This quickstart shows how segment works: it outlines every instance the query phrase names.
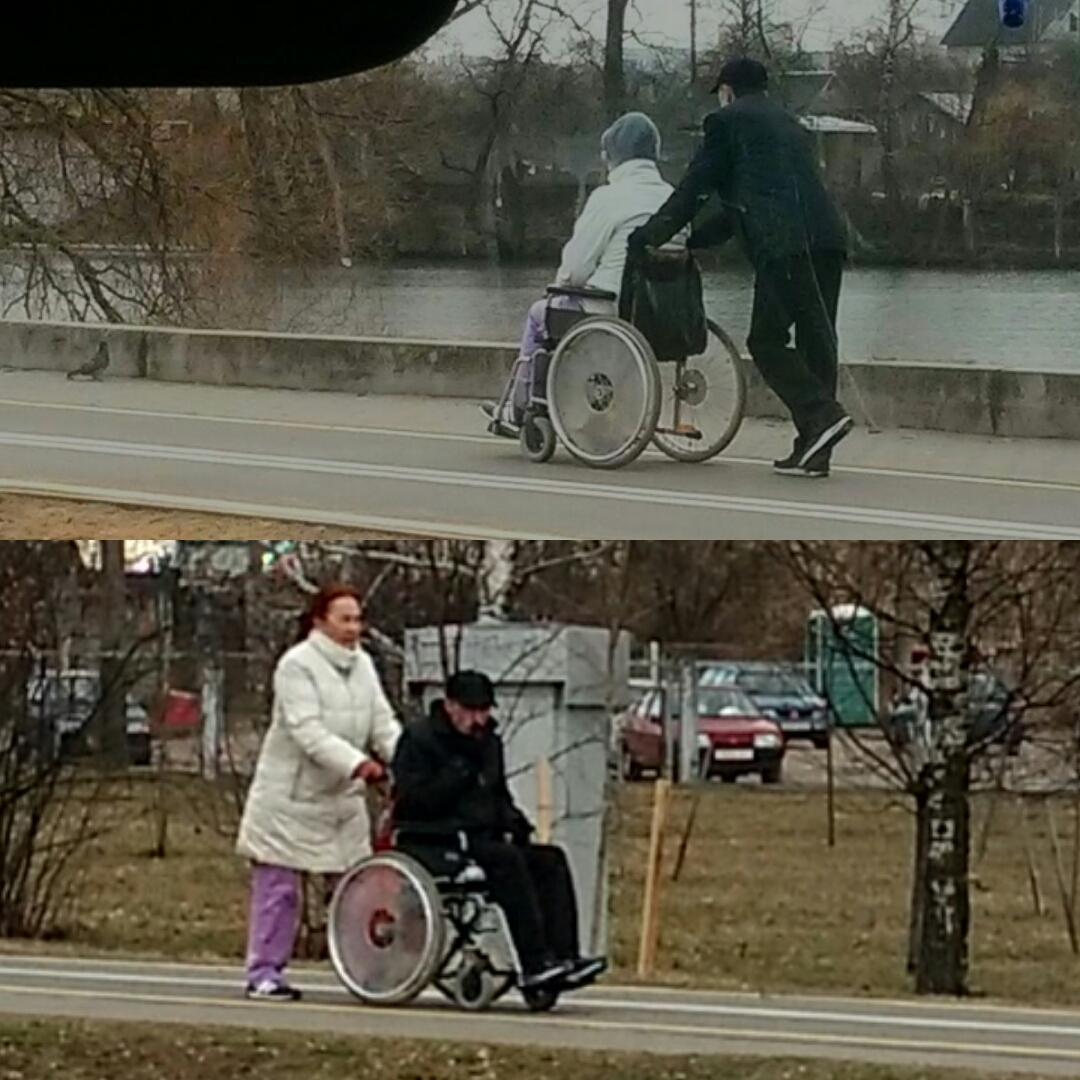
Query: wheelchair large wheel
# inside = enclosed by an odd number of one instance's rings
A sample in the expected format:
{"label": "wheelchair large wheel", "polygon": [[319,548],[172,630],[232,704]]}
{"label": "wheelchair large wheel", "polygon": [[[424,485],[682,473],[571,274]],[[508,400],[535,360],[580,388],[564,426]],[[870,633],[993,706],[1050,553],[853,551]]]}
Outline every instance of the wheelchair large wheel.
{"label": "wheelchair large wheel", "polygon": [[367,1005],[399,1005],[413,1000],[429,986],[445,956],[446,934],[441,898],[430,874],[418,862],[398,852],[389,852],[368,858],[344,876],[335,891],[327,917],[328,943],[332,965],[340,981],[356,997]]}
{"label": "wheelchair large wheel", "polygon": [[710,319],[707,345],[703,353],[684,362],[660,364],[663,393],[662,415],[652,442],[666,455],[680,462],[697,463],[712,459],[728,447],[737,435],[744,417],[746,404],[746,380],[739,352],[727,333]]}
{"label": "wheelchair large wheel", "polygon": [[594,316],[577,323],[561,340],[549,366],[547,389],[548,412],[558,438],[572,456],[591,467],[612,469],[627,465],[640,456],[653,437],[659,418],[662,401],[660,371],[648,341],[630,324],[610,316]]}

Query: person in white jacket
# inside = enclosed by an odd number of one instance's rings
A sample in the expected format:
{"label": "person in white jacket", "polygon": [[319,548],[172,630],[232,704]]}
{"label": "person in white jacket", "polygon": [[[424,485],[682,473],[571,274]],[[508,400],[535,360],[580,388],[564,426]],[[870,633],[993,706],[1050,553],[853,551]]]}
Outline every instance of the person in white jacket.
{"label": "person in white jacket", "polygon": [[[617,119],[601,137],[601,155],[608,173],[606,182],[591,193],[574,227],[573,235],[563,249],[561,263],[555,278],[555,285],[592,288],[620,295],[630,233],[646,222],[668,199],[675,189],[662,177],[658,165],[662,146],[660,133],[653,121],[642,112],[630,112]],[[516,438],[532,380],[531,359],[543,347],[546,312],[549,305],[597,314],[617,314],[618,301],[556,297],[535,302],[527,315],[519,353],[526,362],[517,367],[517,379],[509,415],[500,418],[500,433]],[[690,232],[689,225],[664,246],[671,249],[684,249]],[[481,407],[489,420],[496,420],[497,404],[487,402]]]}
{"label": "person in white jacket", "polygon": [[240,825],[236,850],[252,863],[247,963],[247,997],[275,1001],[297,1000],[301,994],[286,982],[284,973],[293,953],[298,925],[302,873],[321,875],[330,884],[372,851],[371,827],[365,801],[365,785],[382,779],[403,730],[383,690],[373,661],[359,644],[363,610],[358,596],[345,586],[329,586],[315,595],[301,626],[301,640],[285,653],[275,669],[272,720],[261,749]]}

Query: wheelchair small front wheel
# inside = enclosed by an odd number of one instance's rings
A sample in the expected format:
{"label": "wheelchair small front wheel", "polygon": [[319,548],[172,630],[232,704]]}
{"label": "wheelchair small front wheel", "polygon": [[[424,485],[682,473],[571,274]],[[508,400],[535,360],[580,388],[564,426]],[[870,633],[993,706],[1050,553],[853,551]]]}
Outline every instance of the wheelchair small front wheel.
{"label": "wheelchair small front wheel", "polygon": [[457,1006],[467,1011],[480,1012],[485,1011],[491,1007],[498,995],[500,988],[499,982],[487,963],[481,958],[466,960],[455,974],[451,985],[452,999]]}
{"label": "wheelchair small front wheel", "polygon": [[546,416],[527,414],[521,428],[519,439],[523,453],[530,460],[537,463],[546,463],[552,458],[557,447],[557,438],[551,422]]}

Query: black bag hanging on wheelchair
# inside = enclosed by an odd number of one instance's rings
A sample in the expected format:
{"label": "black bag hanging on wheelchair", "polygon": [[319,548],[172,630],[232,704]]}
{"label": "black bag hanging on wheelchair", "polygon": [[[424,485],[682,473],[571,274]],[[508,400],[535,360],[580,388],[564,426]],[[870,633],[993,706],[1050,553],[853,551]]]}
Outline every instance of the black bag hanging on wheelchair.
{"label": "black bag hanging on wheelchair", "polygon": [[629,250],[624,272],[619,304],[619,317],[631,323],[648,340],[658,362],[676,362],[703,354],[707,347],[708,333],[701,272],[697,261],[691,251],[670,252],[647,250],[637,252]]}

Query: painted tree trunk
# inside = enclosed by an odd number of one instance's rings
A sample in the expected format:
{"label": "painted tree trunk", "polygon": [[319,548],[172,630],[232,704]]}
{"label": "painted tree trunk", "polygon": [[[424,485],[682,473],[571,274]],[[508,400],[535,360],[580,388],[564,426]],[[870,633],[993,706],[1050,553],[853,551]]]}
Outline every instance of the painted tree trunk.
{"label": "painted tree trunk", "polygon": [[967,699],[969,639],[972,604],[969,593],[970,541],[927,542],[924,547],[934,578],[931,630],[930,720],[934,738],[932,758],[926,769],[928,832],[925,856],[916,988],[920,994],[967,994],[970,911],[969,867],[970,855],[970,763],[967,746],[969,725]]}

